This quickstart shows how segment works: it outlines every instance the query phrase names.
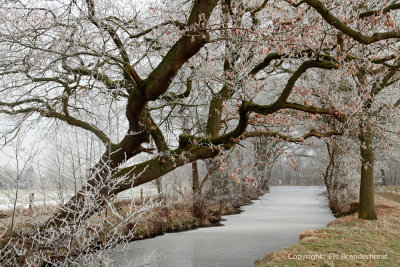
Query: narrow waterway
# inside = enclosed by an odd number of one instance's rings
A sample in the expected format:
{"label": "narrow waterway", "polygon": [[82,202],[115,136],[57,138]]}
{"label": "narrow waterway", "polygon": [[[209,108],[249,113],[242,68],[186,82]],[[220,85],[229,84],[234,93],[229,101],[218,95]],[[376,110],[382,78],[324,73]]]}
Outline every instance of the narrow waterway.
{"label": "narrow waterway", "polygon": [[224,216],[223,226],[204,228],[178,233],[170,233],[154,238],[141,241],[136,241],[116,248],[110,251],[113,266],[165,266],[169,267],[204,266],[231,266],[243,267],[248,266],[254,266],[254,261],[263,257],[266,252],[271,252],[298,242],[298,235],[301,231],[309,229],[322,228],[334,218],[323,204],[323,199],[321,195],[322,187],[279,186],[271,188],[270,193],[266,194],[251,205],[243,207],[243,213],[236,215]]}

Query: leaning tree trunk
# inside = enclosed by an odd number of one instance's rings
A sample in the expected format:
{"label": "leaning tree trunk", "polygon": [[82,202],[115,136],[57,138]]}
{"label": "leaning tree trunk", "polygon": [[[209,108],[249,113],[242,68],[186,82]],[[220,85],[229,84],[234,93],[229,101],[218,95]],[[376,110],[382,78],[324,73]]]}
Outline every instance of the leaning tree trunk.
{"label": "leaning tree trunk", "polygon": [[360,127],[360,134],[359,138],[360,142],[361,168],[361,179],[359,199],[359,213],[358,218],[368,220],[373,220],[377,219],[375,208],[374,197],[374,163],[373,138],[371,125],[367,122],[361,120]]}
{"label": "leaning tree trunk", "polygon": [[[150,131],[158,131],[152,127],[151,120],[147,115],[146,107],[149,101],[154,101],[167,92],[168,88],[182,66],[204,46],[210,39],[208,32],[203,29],[219,1],[215,0],[195,0],[186,24],[189,28],[175,43],[166,54],[157,67],[143,80],[138,76],[130,65],[129,60],[124,60],[127,67],[123,74],[131,76],[126,78],[128,85],[134,81],[135,85],[130,90],[126,108],[126,116],[129,123],[129,130],[123,140],[118,144],[110,144],[110,157],[100,161],[100,165],[108,162],[112,165],[110,169],[114,170],[120,165],[141,152],[142,144],[149,142]],[[86,220],[98,211],[102,210],[110,199],[118,193],[133,187],[155,179],[180,166],[198,159],[212,158],[215,153],[208,149],[192,149],[192,154],[188,156],[189,161],[181,159],[174,163],[162,157],[139,164],[116,173],[100,173],[89,180],[85,186],[68,202],[47,221],[44,228],[59,228],[65,225],[74,225]],[[120,184],[115,183],[115,178],[127,174],[127,179]],[[162,147],[156,146],[162,152],[166,146],[165,140],[158,140]],[[179,155],[188,151],[179,148],[175,152]],[[132,180],[132,174],[136,174],[136,179]],[[107,136],[100,135],[107,141]]]}
{"label": "leaning tree trunk", "polygon": [[207,159],[215,157],[218,152],[209,147],[190,146],[189,148],[179,148],[173,151],[174,154],[180,155],[190,149],[191,153],[185,158],[180,158],[175,161],[169,160],[169,156],[165,155],[159,158],[155,158],[139,164],[119,170],[115,175],[108,175],[105,173],[100,173],[89,180],[85,186],[67,203],[54,214],[46,223],[42,228],[59,228],[65,226],[76,225],[83,221],[85,221],[95,214],[96,212],[101,211],[112,198],[119,193],[145,183],[149,182],[166,174],[175,169],[192,162],[201,159]]}

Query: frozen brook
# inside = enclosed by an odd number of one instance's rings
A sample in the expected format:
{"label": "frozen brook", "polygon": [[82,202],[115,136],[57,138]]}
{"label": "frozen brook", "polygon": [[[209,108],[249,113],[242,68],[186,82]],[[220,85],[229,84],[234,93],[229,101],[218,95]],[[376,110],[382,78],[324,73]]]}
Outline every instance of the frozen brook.
{"label": "frozen brook", "polygon": [[209,267],[216,266],[220,267],[225,266],[254,266],[254,261],[263,257],[266,252],[271,252],[298,242],[298,234],[304,230],[322,228],[334,218],[324,204],[322,193],[324,187],[298,186],[277,186],[271,188],[270,193],[266,194],[251,205],[243,207],[243,213],[236,215],[224,216],[223,226],[204,228],[178,233],[169,233],[155,238],[132,242],[125,245],[121,245],[109,251],[113,266],[161,266],[172,267],[199,266]]}

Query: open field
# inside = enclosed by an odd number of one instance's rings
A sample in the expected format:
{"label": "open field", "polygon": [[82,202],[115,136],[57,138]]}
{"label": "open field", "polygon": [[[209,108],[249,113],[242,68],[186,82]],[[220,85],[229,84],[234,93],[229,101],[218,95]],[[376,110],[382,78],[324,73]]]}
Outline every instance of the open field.
{"label": "open field", "polygon": [[[43,190],[37,189],[32,190],[26,189],[21,189],[18,193],[17,207],[24,209],[28,208],[31,194],[34,193],[34,199],[33,203],[36,207],[52,205],[54,206],[59,205],[66,202],[74,195],[74,191],[69,189],[63,189],[62,194],[56,189],[47,189]],[[143,189],[143,193],[144,197],[151,197],[157,195],[157,191],[156,187],[149,183],[125,191],[118,194],[117,198],[121,200],[126,199],[132,199],[140,196],[141,189]],[[0,212],[12,209],[15,196],[15,190],[0,190]]]}

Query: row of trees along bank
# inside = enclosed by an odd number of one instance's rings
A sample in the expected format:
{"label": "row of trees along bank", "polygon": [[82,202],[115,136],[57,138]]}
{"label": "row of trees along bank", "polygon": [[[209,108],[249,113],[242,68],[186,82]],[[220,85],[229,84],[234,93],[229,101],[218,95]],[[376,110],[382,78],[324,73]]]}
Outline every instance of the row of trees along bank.
{"label": "row of trees along bank", "polygon": [[[2,134],[4,145],[17,135],[35,128],[44,140],[73,131],[77,131],[76,146],[65,153],[82,151],[80,144],[90,140],[95,148],[80,166],[85,166],[83,185],[78,187],[74,196],[38,228],[44,240],[62,240],[66,233],[75,233],[79,227],[106,208],[117,193],[157,179],[186,164],[210,159],[243,144],[244,139],[268,137],[267,142],[302,142],[339,135],[357,142],[360,175],[359,214],[360,219],[376,219],[374,204],[374,148],[390,149],[397,139],[399,94],[396,88],[399,77],[399,4],[386,1],[327,1],[323,0],[241,1],[203,0],[142,3],[132,1],[84,0],[71,2],[37,1],[3,1],[1,5],[0,50],[2,61],[0,65],[1,89],[0,113],[6,122]],[[228,173],[235,180],[242,179],[232,168]]]}

